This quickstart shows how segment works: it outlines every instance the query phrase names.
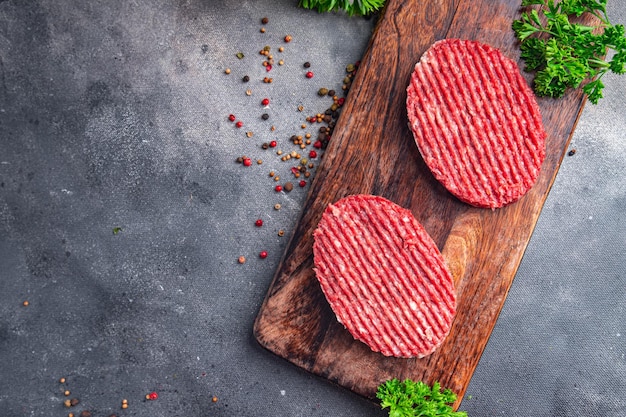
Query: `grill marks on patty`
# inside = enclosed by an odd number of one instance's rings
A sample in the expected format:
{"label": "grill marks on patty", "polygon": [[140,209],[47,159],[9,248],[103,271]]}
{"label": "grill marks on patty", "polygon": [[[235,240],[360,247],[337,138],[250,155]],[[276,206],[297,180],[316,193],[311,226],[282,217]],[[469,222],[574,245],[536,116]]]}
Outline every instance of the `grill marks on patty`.
{"label": "grill marks on patty", "polygon": [[435,43],[417,63],[407,90],[407,109],[410,126],[421,154],[435,177],[453,194],[463,201],[479,207],[498,208],[517,200],[534,185],[545,157],[545,133],[534,95],[519,71],[517,64],[492,47],[473,41],[446,39]]}
{"label": "grill marks on patty", "polygon": [[354,195],[328,206],[314,234],[314,258],[316,273],[324,293],[338,319],[356,339],[363,341],[373,350],[389,356],[410,357],[422,357],[433,352],[448,334],[455,311],[456,301],[451,277],[434,242],[409,211],[381,197]]}

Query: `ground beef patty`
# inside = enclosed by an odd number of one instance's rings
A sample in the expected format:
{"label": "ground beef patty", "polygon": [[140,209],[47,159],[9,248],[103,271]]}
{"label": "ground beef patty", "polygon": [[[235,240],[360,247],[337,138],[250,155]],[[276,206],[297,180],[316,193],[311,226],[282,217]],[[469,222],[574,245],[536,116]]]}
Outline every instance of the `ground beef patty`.
{"label": "ground beef patty", "polygon": [[498,208],[517,200],[531,188],[537,179],[545,154],[545,134],[539,109],[532,91],[522,76],[516,63],[491,46],[472,41],[453,39],[446,39],[434,43],[416,65],[407,90],[407,107],[409,124],[423,158],[437,180],[462,201],[478,207]]}
{"label": "ground beef patty", "polygon": [[353,195],[342,199],[326,208],[315,232],[313,245],[315,272],[325,296],[338,319],[354,337],[368,345],[371,349],[387,356],[406,357],[421,357],[431,354],[442,342],[449,332],[456,308],[456,300],[452,278],[435,243],[409,210],[403,208],[382,197],[366,195]]}

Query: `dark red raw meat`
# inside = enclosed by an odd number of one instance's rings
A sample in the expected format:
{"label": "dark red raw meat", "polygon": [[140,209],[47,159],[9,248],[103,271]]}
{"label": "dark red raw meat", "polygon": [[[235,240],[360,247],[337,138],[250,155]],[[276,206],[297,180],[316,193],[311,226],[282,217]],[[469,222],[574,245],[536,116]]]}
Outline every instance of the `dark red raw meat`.
{"label": "dark red raw meat", "polygon": [[534,185],[545,157],[545,133],[540,112],[534,94],[521,74],[516,63],[491,46],[468,40],[446,39],[434,43],[425,53],[416,65],[407,90],[407,107],[409,124],[424,160],[437,180],[459,199],[474,206],[495,209],[516,201]]}
{"label": "dark red raw meat", "polygon": [[435,243],[410,211],[382,197],[367,195],[353,195],[344,198],[326,208],[314,234],[313,252],[316,275],[327,300],[339,320],[355,338],[367,344],[371,349],[387,356],[406,357],[421,357],[431,354],[443,341],[449,332],[456,309],[456,298],[452,278]]}

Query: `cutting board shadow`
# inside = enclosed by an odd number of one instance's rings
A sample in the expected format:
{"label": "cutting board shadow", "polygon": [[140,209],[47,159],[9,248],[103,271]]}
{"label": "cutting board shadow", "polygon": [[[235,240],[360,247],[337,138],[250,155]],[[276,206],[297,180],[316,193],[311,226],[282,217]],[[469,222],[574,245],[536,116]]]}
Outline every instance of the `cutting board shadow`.
{"label": "cutting board shadow", "polygon": [[[547,134],[546,157],[536,185],[518,202],[497,210],[478,209],[459,202],[433,178],[421,158],[408,127],[405,107],[406,89],[414,66],[424,51],[437,40],[445,38],[471,39],[490,44],[519,63],[519,48],[511,29],[511,22],[520,16],[519,1],[490,0],[436,1],[410,1],[388,0],[365,53],[331,140],[316,174],[300,218],[280,263],[254,324],[254,336],[261,346],[302,368],[368,398],[374,398],[378,385],[391,378],[420,380],[432,384],[435,380],[458,394],[457,407],[461,400],[494,327],[585,102],[581,91],[570,91],[563,99],[538,99]],[[374,352],[353,338],[337,321],[324,297],[313,271],[312,234],[326,206],[347,195],[358,193],[380,195],[412,211],[437,244],[453,275],[457,292],[457,313],[449,336],[435,353],[423,359],[390,358]]]}

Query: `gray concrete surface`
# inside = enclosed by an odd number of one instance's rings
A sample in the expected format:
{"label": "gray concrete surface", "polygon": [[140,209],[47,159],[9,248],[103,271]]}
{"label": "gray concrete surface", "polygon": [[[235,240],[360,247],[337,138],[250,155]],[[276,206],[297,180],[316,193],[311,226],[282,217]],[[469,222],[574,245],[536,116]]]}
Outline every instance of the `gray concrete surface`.
{"label": "gray concrete surface", "polygon": [[[2,0],[0,12],[0,416],[63,416],[89,409],[93,416],[327,416],[385,416],[376,405],[307,373],[261,349],[252,338],[251,327],[297,217],[308,187],[276,195],[270,169],[287,178],[290,170],[272,150],[262,150],[260,144],[275,138],[286,150],[289,136],[300,132],[303,116],[325,110],[329,103],[315,94],[319,87],[340,88],[345,65],[362,57],[374,21],[337,14],[320,15],[297,8],[293,0],[252,1],[96,2]],[[597,106],[587,105],[571,145],[578,152],[564,160],[495,330],[461,405],[472,416],[510,415],[545,416],[626,416],[626,329],[624,323],[626,252],[626,149],[624,145],[626,77],[607,77],[606,98]],[[285,64],[266,72],[258,51],[267,44]],[[612,20],[626,22],[623,1],[609,1]],[[247,169],[234,161],[242,154],[256,161]],[[232,113],[245,123],[239,130],[226,118]],[[81,402],[71,409],[64,408],[64,399],[78,398]],[[310,62],[315,78],[305,79],[305,61]],[[259,104],[266,95],[273,99],[268,109]],[[147,402],[146,393],[157,391],[159,399]],[[267,75],[275,78],[272,84],[259,81]],[[288,45],[281,40],[288,33],[294,38]],[[264,219],[263,227],[254,227],[256,218]],[[257,258],[261,250],[269,252],[266,259]]]}

